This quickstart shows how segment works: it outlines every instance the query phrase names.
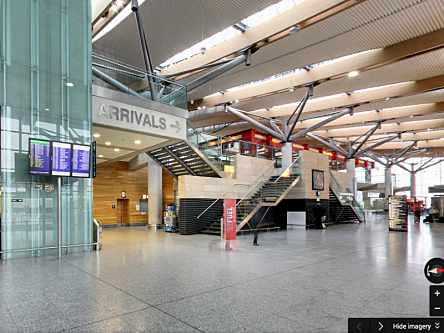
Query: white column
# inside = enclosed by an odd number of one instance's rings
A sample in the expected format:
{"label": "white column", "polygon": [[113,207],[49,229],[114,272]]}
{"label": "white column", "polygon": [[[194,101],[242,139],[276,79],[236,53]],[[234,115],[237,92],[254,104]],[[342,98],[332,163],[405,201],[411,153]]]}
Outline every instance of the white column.
{"label": "white column", "polygon": [[388,198],[388,196],[393,194],[392,177],[392,175],[391,168],[387,168],[386,170],[385,168],[385,197]]}
{"label": "white column", "polygon": [[292,144],[291,142],[286,142],[288,143],[284,143],[282,147],[282,168],[285,169],[290,166],[293,161],[293,157]]}
{"label": "white column", "polygon": [[151,228],[161,227],[163,219],[162,194],[162,169],[156,162],[149,158],[148,161],[148,227]]}
{"label": "white column", "polygon": [[411,199],[417,198],[416,197],[416,173],[414,172],[412,172],[410,176],[410,195]]}
{"label": "white column", "polygon": [[357,183],[355,175],[355,159],[348,159],[346,162],[346,167],[349,180],[350,188],[356,200],[357,194]]}

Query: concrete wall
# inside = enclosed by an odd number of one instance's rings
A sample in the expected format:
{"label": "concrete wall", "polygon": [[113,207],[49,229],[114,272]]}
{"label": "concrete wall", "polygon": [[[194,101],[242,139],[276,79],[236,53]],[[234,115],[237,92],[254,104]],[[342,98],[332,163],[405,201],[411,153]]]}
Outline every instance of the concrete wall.
{"label": "concrete wall", "polygon": [[[301,179],[297,185],[292,189],[285,199],[324,199],[329,200],[329,183],[330,179],[329,168],[329,163],[328,156],[323,154],[304,150],[299,152],[300,157],[298,162],[299,166],[298,168],[301,175]],[[320,197],[316,197],[316,190],[312,190],[312,169],[317,170],[324,171],[324,189],[321,193]]]}
{"label": "concrete wall", "polygon": [[[247,156],[235,155],[235,174],[233,179],[222,178],[187,176],[180,176],[178,180],[178,198],[207,198],[216,199],[232,185],[237,183],[248,184],[250,183],[271,164],[271,160],[261,159]],[[235,186],[223,197],[226,198],[240,199],[252,188],[245,186]],[[274,173],[274,167],[272,166],[258,179],[263,180],[269,179]]]}
{"label": "concrete wall", "polygon": [[345,190],[347,188],[351,189],[352,185],[349,180],[348,174],[345,172],[332,171],[333,174],[339,183],[341,187]]}

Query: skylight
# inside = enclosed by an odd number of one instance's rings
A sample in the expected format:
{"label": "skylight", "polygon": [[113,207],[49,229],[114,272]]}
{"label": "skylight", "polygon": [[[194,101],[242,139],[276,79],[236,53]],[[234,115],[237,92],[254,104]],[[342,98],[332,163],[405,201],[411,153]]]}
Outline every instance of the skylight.
{"label": "skylight", "polygon": [[[307,70],[302,68],[298,68],[281,73],[277,74],[255,81],[250,82],[237,86],[227,89],[223,92],[231,92],[240,90],[251,86],[255,86],[263,83],[270,82],[283,77],[295,74],[306,71]],[[313,69],[325,66],[326,65],[338,62],[344,60],[369,52],[367,51],[356,53],[349,55],[317,63],[307,66],[308,69]],[[220,92],[217,92],[210,95],[204,97],[204,99],[210,97],[220,94]],[[278,106],[280,107],[289,106],[300,103],[300,102],[287,104],[283,106]]]}
{"label": "skylight", "polygon": [[[168,59],[158,66],[161,70],[182,61],[194,56],[200,53],[203,47],[207,50],[242,33],[231,26],[202,41]],[[278,3],[272,5],[259,12],[258,12],[243,20],[241,22],[245,24],[250,28],[258,25],[287,10],[304,1],[305,0],[283,0]]]}

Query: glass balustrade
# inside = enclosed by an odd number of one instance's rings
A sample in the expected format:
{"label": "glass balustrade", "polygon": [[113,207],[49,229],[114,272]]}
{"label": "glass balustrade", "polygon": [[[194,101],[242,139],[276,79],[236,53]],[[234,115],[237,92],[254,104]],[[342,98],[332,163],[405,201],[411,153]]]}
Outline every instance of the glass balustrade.
{"label": "glass balustrade", "polygon": [[[170,105],[183,109],[187,109],[187,87],[176,82],[168,80],[154,74],[150,74],[140,69],[97,55],[93,54],[92,59],[94,84],[100,86],[112,89],[117,89],[128,94]],[[121,84],[123,89],[116,88],[116,84],[112,84],[113,80]],[[94,72],[99,70],[100,73]]]}

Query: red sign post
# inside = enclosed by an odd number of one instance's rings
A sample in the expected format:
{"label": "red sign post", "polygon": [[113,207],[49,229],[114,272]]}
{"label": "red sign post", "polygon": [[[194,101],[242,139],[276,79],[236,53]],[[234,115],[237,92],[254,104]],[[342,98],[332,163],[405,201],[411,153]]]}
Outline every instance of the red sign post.
{"label": "red sign post", "polygon": [[224,239],[227,240],[235,240],[236,238],[236,200],[234,199],[224,199]]}

